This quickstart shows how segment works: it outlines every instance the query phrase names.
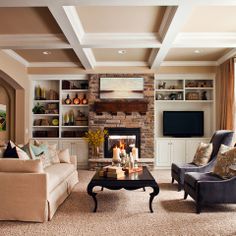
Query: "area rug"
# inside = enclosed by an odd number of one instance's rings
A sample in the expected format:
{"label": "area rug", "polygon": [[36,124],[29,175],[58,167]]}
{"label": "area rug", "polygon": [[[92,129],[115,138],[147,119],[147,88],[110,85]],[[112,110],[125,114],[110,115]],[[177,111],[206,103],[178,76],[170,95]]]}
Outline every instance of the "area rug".
{"label": "area rug", "polygon": [[148,205],[149,195],[152,189],[147,188],[145,193],[143,190],[129,191],[124,190],[114,191],[105,189],[102,193],[99,187],[95,189],[98,193],[97,197],[98,201],[98,210],[95,214],[92,211],[94,204],[92,198],[87,195],[86,187],[95,172],[80,170],[79,175],[80,182],[75,187],[72,193],[69,197],[59,208],[53,218],[50,222],[42,223],[13,222],[5,221],[0,222],[0,236],[22,236],[34,236],[38,235],[43,236],[57,236],[63,235],[67,236],[74,235],[78,236],[83,235],[141,235],[143,236],[148,235],[189,236],[200,235],[204,236],[209,235],[230,236],[236,235],[236,205],[226,205],[206,206],[200,215],[196,214],[194,201],[189,197],[183,201],[183,192],[177,192],[177,184],[171,185],[170,171],[166,170],[156,170],[152,172],[157,181],[160,186],[160,192],[153,202],[153,207],[154,213],[150,213]]}

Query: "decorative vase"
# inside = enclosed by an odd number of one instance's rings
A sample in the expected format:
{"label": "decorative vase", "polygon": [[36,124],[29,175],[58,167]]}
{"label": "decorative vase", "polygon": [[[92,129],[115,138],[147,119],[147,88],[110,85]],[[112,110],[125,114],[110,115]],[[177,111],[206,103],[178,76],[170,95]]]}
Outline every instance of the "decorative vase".
{"label": "decorative vase", "polygon": [[99,158],[100,150],[99,146],[93,146],[92,151],[94,152],[92,154],[94,158]]}

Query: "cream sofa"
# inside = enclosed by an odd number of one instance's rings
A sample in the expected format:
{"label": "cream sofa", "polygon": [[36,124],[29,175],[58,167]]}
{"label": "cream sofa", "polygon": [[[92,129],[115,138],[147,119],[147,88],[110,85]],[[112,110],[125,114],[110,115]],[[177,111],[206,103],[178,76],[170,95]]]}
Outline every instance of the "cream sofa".
{"label": "cream sofa", "polygon": [[54,164],[44,169],[40,160],[30,160],[6,159],[0,159],[0,220],[15,220],[26,221],[43,222],[51,220],[57,209],[69,195],[75,185],[78,181],[77,162],[76,156],[70,156],[71,164],[65,163]]}

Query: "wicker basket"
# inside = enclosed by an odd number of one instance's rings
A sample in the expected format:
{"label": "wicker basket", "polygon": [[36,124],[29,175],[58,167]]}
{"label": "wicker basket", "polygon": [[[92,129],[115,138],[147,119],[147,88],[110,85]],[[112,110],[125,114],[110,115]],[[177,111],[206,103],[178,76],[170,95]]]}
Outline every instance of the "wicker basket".
{"label": "wicker basket", "polygon": [[187,93],[186,94],[186,100],[199,100],[200,98],[200,96],[198,92],[189,92]]}

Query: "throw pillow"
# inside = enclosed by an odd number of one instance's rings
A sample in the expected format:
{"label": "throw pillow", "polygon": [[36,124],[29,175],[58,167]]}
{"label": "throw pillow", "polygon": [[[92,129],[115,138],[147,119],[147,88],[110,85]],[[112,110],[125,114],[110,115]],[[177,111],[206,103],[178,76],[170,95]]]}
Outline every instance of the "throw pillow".
{"label": "throw pillow", "polygon": [[50,144],[47,145],[49,154],[52,164],[55,164],[60,163],[60,160],[58,155],[57,144],[48,145]]}
{"label": "throw pillow", "polygon": [[9,141],[6,149],[3,155],[3,157],[12,158],[17,158],[21,160],[29,160],[30,158],[25,151],[24,151],[19,147],[16,145],[11,141]]}
{"label": "throw pillow", "polygon": [[16,149],[15,147],[12,147],[11,142],[10,140],[7,145],[7,147],[3,155],[3,157],[8,158],[19,158],[17,154]]}
{"label": "throw pillow", "polygon": [[213,144],[211,143],[205,144],[207,143],[200,143],[197,149],[196,153],[194,157],[193,162],[195,165],[200,166],[206,165],[209,161],[213,150]]}
{"label": "throw pillow", "polygon": [[29,146],[31,147],[33,154],[34,152],[34,157],[32,158],[36,159],[40,159],[42,162],[44,168],[51,165],[52,164],[51,161],[47,146],[48,145],[42,144],[38,146],[36,146],[32,144]]}
{"label": "throw pillow", "polygon": [[236,147],[232,148],[229,149],[231,150],[221,153],[220,151],[217,156],[216,163],[213,170],[213,174],[215,174],[220,177],[224,179],[230,178],[234,175],[232,171],[231,172],[229,167],[236,164]]}
{"label": "throw pillow", "polygon": [[63,150],[62,150],[58,153],[59,159],[61,163],[71,163],[70,160],[70,156],[69,149],[65,149]]}
{"label": "throw pillow", "polygon": [[19,159],[22,160],[30,160],[30,158],[27,154],[27,153],[17,146],[16,147],[15,145],[14,150],[15,148]]}
{"label": "throw pillow", "polygon": [[29,143],[28,143],[24,145],[21,149],[27,153],[27,154],[30,158],[31,159],[35,159],[35,156],[33,152]]}

